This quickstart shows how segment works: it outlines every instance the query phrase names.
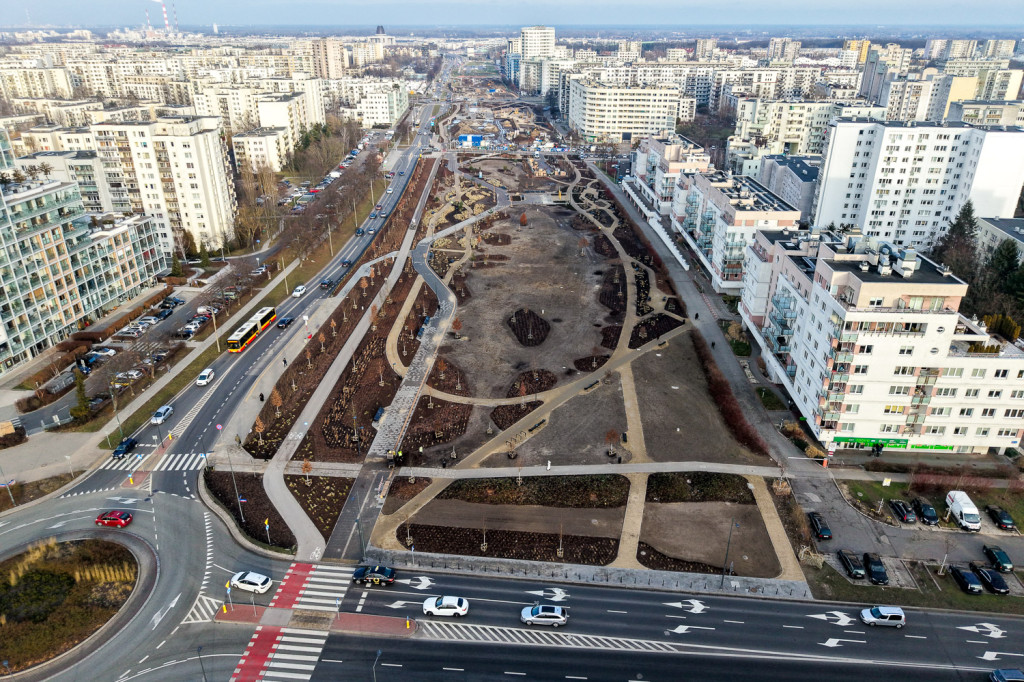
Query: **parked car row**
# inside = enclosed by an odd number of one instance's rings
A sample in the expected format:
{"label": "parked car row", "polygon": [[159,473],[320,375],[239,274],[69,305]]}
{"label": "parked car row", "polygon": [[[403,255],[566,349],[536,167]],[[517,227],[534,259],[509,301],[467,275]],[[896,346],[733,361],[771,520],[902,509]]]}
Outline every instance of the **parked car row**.
{"label": "parked car row", "polygon": [[881,585],[888,585],[890,579],[879,555],[874,553],[863,553],[863,560],[850,549],[842,549],[837,552],[837,558],[849,577],[856,580],[868,578],[872,584]]}

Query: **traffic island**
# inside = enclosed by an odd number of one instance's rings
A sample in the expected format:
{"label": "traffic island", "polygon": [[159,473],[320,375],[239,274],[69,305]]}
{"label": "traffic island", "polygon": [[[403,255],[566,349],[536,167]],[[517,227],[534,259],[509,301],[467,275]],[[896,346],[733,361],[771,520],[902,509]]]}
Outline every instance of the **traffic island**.
{"label": "traffic island", "polygon": [[401,618],[358,613],[338,613],[331,626],[331,631],[348,634],[400,638],[405,638],[413,636],[418,628],[415,620],[410,618]]}

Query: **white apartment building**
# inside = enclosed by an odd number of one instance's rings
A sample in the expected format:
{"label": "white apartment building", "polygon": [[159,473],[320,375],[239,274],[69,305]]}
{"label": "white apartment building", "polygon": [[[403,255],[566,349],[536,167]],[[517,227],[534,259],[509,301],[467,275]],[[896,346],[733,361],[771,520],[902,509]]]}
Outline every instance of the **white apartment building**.
{"label": "white apartment building", "polygon": [[828,125],[828,138],[814,203],[814,224],[821,226],[851,224],[860,228],[866,235],[927,251],[933,246],[966,201],[972,199],[977,215],[1012,216],[1024,181],[1024,128],[995,126],[976,127],[963,123],[882,122],[864,119],[839,118]]}
{"label": "white apartment building", "polygon": [[387,84],[375,90],[367,92],[356,106],[356,115],[362,122],[363,127],[386,126],[390,127],[397,123],[409,108],[408,90],[402,85],[396,83],[389,86]]}
{"label": "white apartment building", "polygon": [[1011,240],[1017,248],[1019,258],[1024,259],[1024,218],[979,218],[976,219],[978,224],[977,239],[978,254],[980,258],[987,259],[1004,240]]}
{"label": "white apartment building", "polygon": [[878,101],[883,83],[908,73],[911,64],[913,49],[905,49],[894,43],[889,43],[885,47],[874,45],[869,49],[865,63],[863,76],[861,80],[860,96],[874,102]]}
{"label": "white apartment building", "polygon": [[312,128],[313,123],[307,104],[307,100],[303,93],[267,93],[257,96],[256,101],[257,120],[260,128],[273,128],[278,127],[285,128],[290,136],[293,147],[299,142],[304,132]]}
{"label": "white apartment building", "polygon": [[45,98],[16,98],[10,101],[15,111],[22,113],[37,113],[44,116],[47,122],[62,126],[76,126],[89,125],[88,112],[94,112],[103,110],[103,103],[95,100],[69,100]]}
{"label": "white apartment building", "polygon": [[969,100],[950,103],[947,121],[960,121],[974,125],[1024,126],[1024,101],[1020,100],[1012,101],[998,101]]}
{"label": "white apartment building", "polygon": [[519,53],[523,60],[539,58],[555,57],[555,31],[554,27],[538,26],[523,27],[520,34]]}
{"label": "white apartment building", "polygon": [[[759,233],[747,253],[747,275],[739,311],[754,338],[761,346],[770,376],[786,388],[814,435],[828,450],[880,446],[891,450],[968,453],[1019,446],[1024,420],[1024,352],[1009,341],[989,333],[983,324],[957,313],[968,286],[947,269],[915,253],[912,248],[898,248],[855,232],[842,236],[826,233]],[[760,319],[753,314],[763,308]]]}
{"label": "white apartment building", "polygon": [[643,139],[633,155],[631,173],[623,182],[623,187],[633,203],[648,219],[658,223],[662,217],[670,214],[676,185],[682,172],[703,173],[712,167],[710,154],[701,146],[686,138],[673,133],[663,136],[650,136]]}
{"label": "white apartment building", "polygon": [[60,67],[46,67],[30,68],[16,67],[10,68],[6,66],[0,69],[0,99],[11,101],[16,98],[38,98],[45,99],[54,98],[71,99],[74,87],[67,69]]}
{"label": "white apartment building", "polygon": [[704,173],[681,173],[675,190],[672,208],[671,226],[676,233],[681,234],[696,254],[709,275],[715,292],[737,295],[741,292],[744,274],[744,253],[758,230],[780,230],[797,229],[800,218],[799,209],[787,203],[750,177],[734,175],[723,171],[711,171]]}
{"label": "white apartment building", "polygon": [[568,119],[569,128],[589,142],[598,141],[618,142],[630,139],[634,136],[657,135],[665,131],[673,131],[679,114],[682,95],[677,85],[655,85],[632,87],[616,86],[589,80],[571,80]]}
{"label": "white apartment building", "polygon": [[85,211],[89,213],[123,213],[132,211],[130,201],[115,201],[111,188],[107,182],[102,162],[96,151],[66,151],[41,151],[14,159],[14,164],[26,174],[34,165],[37,169],[44,164],[51,168],[48,178],[64,183],[77,184]]}
{"label": "white apartment building", "polygon": [[294,151],[293,141],[289,129],[282,127],[260,127],[244,133],[239,133],[232,136],[232,144],[234,152],[236,170],[240,171],[246,168],[257,170],[264,167],[268,167],[275,172],[280,172],[290,159]]}
{"label": "white apartment building", "polygon": [[759,183],[778,196],[784,201],[800,210],[800,220],[805,223],[809,223],[812,217],[813,203],[818,173],[823,158],[819,155],[797,156],[783,155],[766,155],[761,158],[761,164],[757,178]]}
{"label": "white apartment building", "polygon": [[350,66],[349,55],[344,43],[340,39],[328,37],[314,40],[312,46],[314,73],[317,78],[334,79],[343,77]]}
{"label": "white apartment building", "polygon": [[980,51],[981,56],[988,58],[1013,58],[1017,42],[1011,39],[990,39],[985,41]]}
{"label": "white apartment building", "polygon": [[796,41],[789,38],[781,37],[783,38],[770,38],[768,47],[767,56],[768,61],[785,61],[792,62],[798,57],[801,47],[800,41]]}

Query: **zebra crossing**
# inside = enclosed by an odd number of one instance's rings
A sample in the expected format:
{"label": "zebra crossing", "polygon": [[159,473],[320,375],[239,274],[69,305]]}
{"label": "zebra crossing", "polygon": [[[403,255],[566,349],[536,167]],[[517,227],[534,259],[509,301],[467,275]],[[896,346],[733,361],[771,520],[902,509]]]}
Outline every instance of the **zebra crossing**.
{"label": "zebra crossing", "polygon": [[138,470],[149,471],[186,471],[202,469],[206,464],[206,453],[189,453],[165,454],[153,465],[153,452],[143,456],[141,461],[137,455],[129,455],[121,459],[112,459],[101,465],[100,469],[120,471]]}
{"label": "zebra crossing", "polygon": [[583,635],[564,632],[544,631],[524,627],[518,628],[484,625],[473,625],[437,621],[424,619],[417,621],[418,631],[427,638],[439,640],[484,643],[513,644],[567,648],[668,653],[681,653],[686,645],[666,641],[647,640],[591,635]]}
{"label": "zebra crossing", "polygon": [[336,612],[350,585],[354,568],[350,566],[342,566],[315,564],[296,562],[289,569],[270,602],[272,608],[300,609],[318,611]]}
{"label": "zebra crossing", "polygon": [[223,599],[216,599],[203,594],[199,594],[195,602],[182,622],[183,624],[211,622],[223,603]]}
{"label": "zebra crossing", "polygon": [[231,678],[232,682],[247,682],[251,680],[310,680],[330,632],[283,627],[258,626]]}

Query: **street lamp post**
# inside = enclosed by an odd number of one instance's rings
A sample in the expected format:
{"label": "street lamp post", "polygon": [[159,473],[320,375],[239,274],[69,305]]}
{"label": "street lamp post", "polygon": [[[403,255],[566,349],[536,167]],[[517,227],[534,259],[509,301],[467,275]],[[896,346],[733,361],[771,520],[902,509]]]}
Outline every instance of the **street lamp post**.
{"label": "street lamp post", "polygon": [[382,654],[382,650],[378,650],[376,656],[374,663],[372,667],[373,678],[374,682],[376,682],[376,678],[375,669],[378,662]]}
{"label": "street lamp post", "polygon": [[[0,480],[7,489],[12,503],[12,507],[16,506],[16,504],[11,487],[11,482],[7,480],[5,475],[3,472],[2,466],[0,466]],[[4,663],[6,666],[6,661]]]}
{"label": "street lamp post", "polygon": [[69,455],[65,455],[65,459],[67,460],[69,468],[69,473],[73,480],[74,476],[71,459],[73,458]]}
{"label": "street lamp post", "polygon": [[202,660],[201,653],[203,646],[197,646],[197,652],[204,682],[207,680],[205,673],[205,668]]}
{"label": "street lamp post", "polygon": [[726,551],[720,588],[723,588],[727,570],[728,570],[728,558],[731,545],[731,540],[733,529],[739,525],[735,523],[735,518],[732,518],[730,522],[730,530],[727,542],[727,549]]}
{"label": "street lamp post", "polygon": [[[242,508],[235,477],[233,469],[233,464],[231,454],[228,452],[229,469],[230,469],[233,486],[236,497],[236,501],[239,509],[241,521],[243,524],[245,523],[244,512]],[[236,435],[236,440],[240,442],[240,437]]]}

